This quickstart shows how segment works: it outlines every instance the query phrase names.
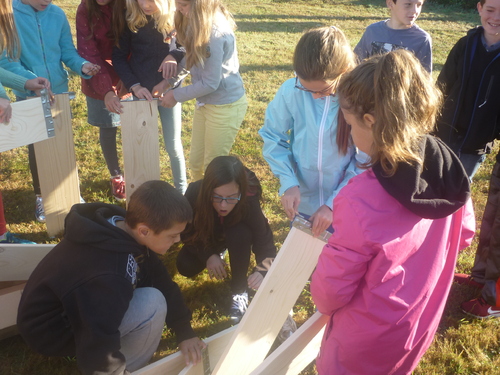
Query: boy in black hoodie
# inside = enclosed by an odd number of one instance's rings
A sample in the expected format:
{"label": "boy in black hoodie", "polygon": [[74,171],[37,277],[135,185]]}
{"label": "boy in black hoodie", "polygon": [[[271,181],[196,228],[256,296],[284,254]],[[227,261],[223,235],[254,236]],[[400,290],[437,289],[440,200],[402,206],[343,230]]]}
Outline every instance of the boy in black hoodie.
{"label": "boy in black hoodie", "polygon": [[500,87],[500,81],[498,77],[500,66],[500,19],[498,15],[500,10],[500,0],[481,0],[477,5],[482,25],[468,31],[467,35],[460,39],[451,50],[440,74],[438,80],[445,98],[442,114],[437,123],[437,134],[457,155],[463,164],[470,181],[487,155],[491,151],[494,140],[500,136],[500,102],[498,94]]}
{"label": "boy in black hoodie", "polygon": [[64,238],[39,264],[30,277],[22,296],[19,308],[17,322],[20,333],[28,344],[39,353],[50,356],[76,356],[79,370],[84,374],[127,374],[145,365],[154,353],[160,340],[164,323],[175,331],[179,345],[187,363],[200,361],[201,350],[205,345],[195,334],[190,325],[191,313],[184,303],[179,287],[171,278],[157,254],[165,254],[172,244],[178,242],[187,222],[192,219],[192,210],[187,200],[174,188],[163,181],[147,181],[131,195],[127,211],[117,206],[101,203],[75,204],[66,218]]}

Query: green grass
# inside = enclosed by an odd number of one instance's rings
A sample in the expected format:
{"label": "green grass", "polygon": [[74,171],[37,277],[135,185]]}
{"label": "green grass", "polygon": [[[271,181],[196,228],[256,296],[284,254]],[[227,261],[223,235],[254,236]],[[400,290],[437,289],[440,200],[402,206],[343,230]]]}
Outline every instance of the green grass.
{"label": "green grass", "polygon": [[[238,26],[237,36],[241,70],[249,101],[249,109],[233,150],[260,178],[264,188],[264,211],[272,226],[277,246],[281,246],[288,231],[288,222],[282,210],[277,194],[278,184],[261,155],[262,142],[256,131],[262,126],[265,108],[283,81],[293,76],[291,61],[294,47],[304,30],[313,27],[333,24],[341,28],[354,47],[368,24],[386,18],[388,13],[382,0],[323,0],[294,1],[276,0],[233,0],[226,3],[235,16]],[[435,341],[414,374],[497,374],[500,363],[499,349],[500,325],[499,320],[481,321],[471,320],[460,312],[459,304],[463,301],[476,296],[477,292],[469,288],[454,285]],[[5,211],[10,230],[39,243],[57,243],[59,238],[48,238],[44,225],[34,221],[34,200],[27,160],[27,151],[24,147],[2,153],[0,168],[1,190],[4,197]],[[77,92],[77,98],[72,102],[75,143],[82,194],[87,202],[100,201],[112,203],[106,166],[98,142],[98,131],[86,123],[86,110],[84,97],[80,91],[80,78],[71,75],[70,90]],[[228,283],[224,281],[213,281],[204,273],[193,279],[187,279],[178,275],[175,268],[176,247],[165,256],[165,263],[183,291],[187,302],[193,312],[193,324],[200,337],[206,337],[230,326],[227,314],[230,294]],[[434,78],[438,74],[451,47],[470,28],[479,22],[476,12],[427,3],[418,21],[419,25],[433,36]],[[0,373],[22,375],[59,375],[78,374],[73,358],[46,358],[32,352],[18,335],[0,342]],[[485,203],[493,158],[489,157],[480,170],[473,185],[473,196],[479,225]],[[307,286],[294,307],[296,321],[300,324],[315,311]],[[189,152],[193,102],[183,104],[183,141],[187,157]],[[471,247],[460,254],[456,271],[469,272],[473,262],[477,239]],[[176,350],[175,338],[166,331],[154,361]],[[67,13],[74,32],[74,17],[79,0],[57,0],[56,4],[62,7]],[[161,171],[163,179],[172,182],[168,158],[162,145],[161,150]],[[303,374],[315,374],[311,365]]]}

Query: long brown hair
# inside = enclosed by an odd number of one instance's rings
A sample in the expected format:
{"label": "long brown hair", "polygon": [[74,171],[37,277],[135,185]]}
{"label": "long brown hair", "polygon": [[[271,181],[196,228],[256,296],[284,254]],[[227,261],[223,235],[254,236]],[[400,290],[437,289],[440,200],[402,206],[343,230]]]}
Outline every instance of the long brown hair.
{"label": "long brown hair", "polygon": [[[306,81],[338,81],[342,75],[354,68],[356,64],[355,56],[347,39],[342,31],[334,26],[329,26],[311,29],[305,32],[297,44],[294,54],[293,61],[293,67],[298,77]],[[339,150],[342,154],[346,154],[351,141],[349,128],[340,110],[338,116],[336,142]]]}
{"label": "long brown hair", "polygon": [[20,43],[15,24],[13,15],[12,0],[4,0],[0,2],[0,52],[6,51],[6,54],[9,59],[19,59],[21,51]]}
{"label": "long brown hair", "polygon": [[390,177],[396,172],[398,163],[403,162],[410,164],[422,164],[423,160],[420,155],[419,146],[422,136],[432,131],[442,103],[442,94],[433,82],[430,75],[412,53],[405,50],[396,50],[384,55],[371,57],[363,62],[352,71],[343,76],[338,87],[338,92],[341,108],[354,114],[357,118],[362,119],[365,114],[374,115],[375,121],[372,127],[373,139],[372,150],[370,154],[371,160],[364,166],[369,166],[380,163],[386,175]]}
{"label": "long brown hair", "polygon": [[215,188],[234,182],[238,185],[241,196],[240,200],[229,214],[224,219],[226,224],[230,226],[235,224],[241,221],[246,213],[247,205],[247,194],[249,190],[247,174],[247,170],[239,159],[234,156],[220,156],[213,159],[209,164],[206,169],[194,210],[195,213],[193,222],[194,228],[194,232],[191,241],[207,244],[211,243],[214,239],[214,219],[215,221],[214,209],[212,200]]}

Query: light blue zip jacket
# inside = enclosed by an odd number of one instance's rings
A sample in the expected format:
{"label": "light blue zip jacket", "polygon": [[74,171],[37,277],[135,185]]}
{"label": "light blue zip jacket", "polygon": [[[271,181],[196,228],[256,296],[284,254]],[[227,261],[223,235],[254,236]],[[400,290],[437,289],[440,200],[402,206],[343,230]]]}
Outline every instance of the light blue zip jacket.
{"label": "light blue zip jacket", "polygon": [[[52,3],[43,11],[37,11],[28,4],[24,4],[19,0],[14,0],[13,5],[15,21],[21,45],[21,54],[20,61],[11,61],[3,54],[0,62],[0,66],[6,69],[29,79],[39,76],[49,79],[52,91],[57,94],[68,91],[68,73],[64,68],[62,63],[85,79],[91,77],[81,73],[82,66],[88,61],[79,56],[73,42],[70,27],[64,11]],[[26,97],[26,92],[13,91],[17,96]]]}
{"label": "light blue zip jacket", "polygon": [[264,141],[263,156],[269,164],[272,171],[280,180],[279,194],[282,195],[287,189],[299,185],[301,197],[299,212],[311,215],[323,204],[333,209],[333,199],[349,179],[363,171],[356,166],[357,159],[361,162],[366,162],[365,154],[357,154],[355,146],[350,146],[346,155],[339,154],[336,139],[339,105],[336,97],[313,98],[312,94],[295,88],[295,79],[290,79],[284,82],[274,98],[267,107],[264,125],[259,132]]}

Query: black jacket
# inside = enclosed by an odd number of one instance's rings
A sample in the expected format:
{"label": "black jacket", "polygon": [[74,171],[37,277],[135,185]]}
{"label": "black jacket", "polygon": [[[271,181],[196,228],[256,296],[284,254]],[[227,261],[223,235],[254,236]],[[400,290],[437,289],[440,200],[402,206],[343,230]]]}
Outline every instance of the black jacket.
{"label": "black jacket", "polygon": [[163,35],[155,27],[155,21],[151,16],[147,16],[148,22],[146,25],[133,32],[126,26],[119,40],[119,47],[114,47],[112,54],[113,67],[128,90],[137,83],[146,88],[151,92],[154,86],[163,80],[162,73],[157,71],[161,63],[165,57],[170,54],[175,58],[178,64],[182,60],[185,54],[184,48],[177,45],[177,49],[171,48],[172,44],[176,45],[175,41],[169,44],[164,41]]}
{"label": "black jacket", "polygon": [[[184,303],[179,287],[172,280],[166,269],[156,254],[139,244],[123,230],[109,223],[107,219],[115,215],[125,217],[125,211],[120,207],[102,203],[74,204],[65,221],[65,234],[62,240],[39,264],[30,277],[22,296],[18,312],[17,324],[21,335],[32,348],[42,354],[52,356],[77,356],[78,367],[83,374],[126,374],[124,357],[120,350],[120,334],[118,328],[131,300],[135,287],[154,287],[161,291],[167,302],[168,310],[166,324],[176,332],[178,342],[195,336],[190,324],[191,313]],[[134,259],[139,264],[136,272]]]}
{"label": "black jacket", "polygon": [[476,154],[490,153],[494,139],[500,136],[500,73],[500,50],[487,53],[482,45],[481,38],[484,29],[480,26],[469,31],[466,36],[460,39],[449,53],[447,60],[438,78],[438,82],[443,90],[445,101],[441,116],[437,124],[437,135],[457,153]]}

